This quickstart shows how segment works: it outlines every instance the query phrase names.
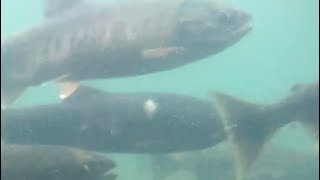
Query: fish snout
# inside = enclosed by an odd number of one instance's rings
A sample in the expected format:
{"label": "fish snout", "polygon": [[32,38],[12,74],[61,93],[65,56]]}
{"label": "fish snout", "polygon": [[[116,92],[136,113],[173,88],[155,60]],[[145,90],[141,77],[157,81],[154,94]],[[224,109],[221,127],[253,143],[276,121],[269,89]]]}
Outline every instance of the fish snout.
{"label": "fish snout", "polygon": [[252,18],[251,14],[248,13],[244,11],[236,9],[235,9],[231,11],[223,12],[219,13],[217,18],[220,23],[220,24],[224,24],[227,26],[229,26],[229,30],[239,31],[240,30],[244,30],[246,29],[247,31],[251,29],[251,24]]}
{"label": "fish snout", "polygon": [[97,154],[96,154],[93,156],[84,163],[83,166],[84,170],[86,171],[89,176],[94,177],[100,177],[103,179],[108,180],[112,180],[116,179],[117,175],[111,171],[116,167],[116,165],[113,160],[110,159],[103,155]]}
{"label": "fish snout", "polygon": [[87,170],[93,173],[101,174],[109,171],[116,167],[116,164],[110,159],[102,155],[97,155],[97,156],[86,162],[85,165]]}

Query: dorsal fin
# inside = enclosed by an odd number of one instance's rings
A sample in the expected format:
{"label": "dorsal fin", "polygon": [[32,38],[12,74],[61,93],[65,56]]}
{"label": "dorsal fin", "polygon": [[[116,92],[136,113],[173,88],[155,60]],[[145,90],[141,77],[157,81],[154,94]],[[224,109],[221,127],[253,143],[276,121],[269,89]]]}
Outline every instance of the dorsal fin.
{"label": "dorsal fin", "polygon": [[46,18],[50,18],[53,17],[58,16],[80,4],[84,2],[84,0],[44,0],[44,15]]}

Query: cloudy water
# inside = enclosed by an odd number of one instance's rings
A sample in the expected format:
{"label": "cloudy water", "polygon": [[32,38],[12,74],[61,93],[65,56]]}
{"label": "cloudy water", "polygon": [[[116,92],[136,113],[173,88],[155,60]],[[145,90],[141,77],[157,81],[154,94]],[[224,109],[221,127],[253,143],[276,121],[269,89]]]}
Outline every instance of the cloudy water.
{"label": "cloudy water", "polygon": [[[229,180],[302,180],[315,180],[319,178],[318,162],[319,86],[319,0],[271,0],[267,1],[245,0],[219,0],[239,9],[227,9],[223,11],[234,19],[213,21],[214,18],[204,19],[205,23],[197,21],[178,28],[171,28],[176,21],[164,20],[177,10],[169,5],[167,12],[151,20],[167,23],[167,28],[145,26],[143,36],[135,38],[135,29],[121,34],[121,23],[114,35],[120,35],[120,40],[115,42],[110,51],[113,60],[135,58],[131,52],[141,48],[141,57],[149,62],[155,61],[155,64],[147,64],[143,71],[136,71],[135,67],[140,68],[136,61],[123,61],[123,63],[111,63],[109,72],[116,74],[112,77],[95,78],[99,72],[83,73],[86,68],[76,71],[72,63],[67,67],[60,64],[55,66],[69,72],[63,73],[49,65],[40,70],[28,79],[28,73],[37,71],[34,59],[45,57],[58,57],[65,60],[69,51],[53,50],[54,56],[39,54],[41,47],[49,47],[50,36],[63,41],[63,32],[73,28],[75,33],[85,33],[86,19],[73,26],[58,27],[59,32],[50,31],[50,26],[45,36],[33,32],[35,27],[53,18],[44,16],[44,0],[1,0],[1,81],[1,94],[3,99],[3,86],[9,85],[6,95],[23,86],[24,79],[32,81],[11,106],[2,111],[2,123],[7,129],[2,128],[1,137],[5,144],[23,144],[21,154],[18,147],[14,155],[1,159],[1,165],[11,164],[6,168],[0,170],[12,175],[0,175],[7,180],[16,179],[15,172],[29,175],[27,180],[54,179],[72,180],[74,179],[93,180],[101,178],[91,166],[105,168],[112,160],[116,167],[110,171],[116,174],[118,180]],[[59,80],[73,74],[82,84],[66,103],[59,98]],[[117,17],[126,19],[137,14],[129,24],[139,23],[143,13],[153,16],[151,12],[160,13],[162,6],[158,5],[146,6],[146,10],[134,10],[137,6],[118,10],[127,10],[131,13],[111,11]],[[190,8],[192,13],[178,20],[187,22],[186,17],[200,14],[198,18],[207,18],[208,14],[215,17],[214,12],[221,10],[203,8],[200,12],[191,10],[197,6],[186,4],[182,8]],[[84,46],[90,55],[80,52],[78,58],[84,54],[94,63],[100,63],[93,58],[103,57],[93,41],[93,46]],[[35,170],[27,158],[33,158],[34,154],[50,162],[40,162]],[[88,0],[88,3],[98,3],[108,7],[118,3],[117,0]],[[143,0],[121,0],[122,3],[137,4]],[[132,36],[137,42],[120,41],[124,34],[128,40]],[[250,26],[252,29],[242,35],[236,34]],[[67,26],[66,23],[59,23],[63,17],[58,17],[56,25]],[[102,126],[108,130],[109,136],[100,132]],[[187,65],[178,63],[185,59],[190,59]],[[213,25],[222,29],[214,30],[206,27]],[[126,47],[131,50],[121,51],[116,47]],[[21,31],[31,30],[30,37]],[[99,71],[103,65],[96,65],[94,70]],[[205,49],[207,45],[213,47],[209,53]],[[82,170],[69,172],[74,166]],[[21,37],[24,44],[15,45]],[[106,176],[101,179],[112,180],[113,176]],[[94,156],[96,152],[102,154],[106,157]],[[7,61],[18,56],[19,60]],[[171,67],[166,68],[169,63],[176,64]],[[49,145],[43,149],[37,145]],[[21,159],[25,164],[15,163]],[[166,29],[174,30],[168,34]],[[179,45],[172,39],[178,39]],[[211,92],[224,93],[217,95]],[[172,40],[163,42],[165,38]],[[152,123],[159,119],[160,123]],[[67,149],[59,149],[60,145]],[[107,37],[97,37],[101,40]],[[91,78],[84,78],[86,74]],[[78,42],[81,47],[81,38]],[[6,67],[19,67],[10,69]]]}

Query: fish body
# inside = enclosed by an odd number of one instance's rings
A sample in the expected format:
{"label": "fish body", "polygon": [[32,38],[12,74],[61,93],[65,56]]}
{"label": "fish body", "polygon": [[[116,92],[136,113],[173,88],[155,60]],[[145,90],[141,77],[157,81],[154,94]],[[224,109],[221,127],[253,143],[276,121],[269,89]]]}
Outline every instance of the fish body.
{"label": "fish body", "polygon": [[201,1],[180,2],[180,1],[128,2],[109,4],[90,4],[77,0],[68,1],[54,0],[46,0],[48,1],[45,21],[39,25],[3,40],[1,44],[1,88],[2,104],[7,105],[14,101],[28,86],[35,86],[53,80],[61,82],[134,76],[163,71],[179,67],[196,61],[220,52],[234,44],[244,37],[251,29],[250,23],[251,17],[248,13],[238,9],[205,0]]}
{"label": "fish body", "polygon": [[43,105],[16,109],[12,108],[2,111],[1,119],[1,135],[4,140],[11,143],[26,144],[52,144],[72,146],[93,150],[108,152],[143,153],[166,153],[196,150],[212,146],[225,140],[231,136],[231,140],[244,148],[240,151],[247,154],[241,156],[246,158],[257,155],[262,146],[277,129],[297,119],[304,123],[308,118],[308,122],[318,121],[318,105],[316,100],[318,96],[317,85],[304,85],[304,91],[294,91],[286,98],[277,103],[266,105],[250,103],[228,95],[217,93],[213,96],[213,101],[206,100],[184,95],[164,93],[150,93],[146,92],[134,93],[112,93],[103,91],[85,86],[80,86],[75,93],[60,103]]}
{"label": "fish body", "polygon": [[1,137],[9,143],[26,144],[47,144],[62,145],[104,152],[129,153],[142,153],[159,154],[199,150],[213,146],[223,141],[228,140],[234,145],[236,161],[236,180],[243,180],[246,176],[249,168],[259,155],[262,148],[277,130],[285,125],[294,121],[298,121],[306,125],[307,129],[318,137],[319,129],[317,125],[319,121],[319,83],[296,85],[290,94],[285,98],[274,104],[261,104],[251,103],[229,95],[217,92],[213,93],[211,101],[176,94],[154,93],[110,93],[81,85],[75,92],[60,103],[23,108],[2,110],[1,117]]}
{"label": "fish body", "polygon": [[75,93],[60,103],[44,105],[19,109],[8,109],[3,111],[1,124],[3,128],[1,134],[5,141],[12,143],[25,144],[54,144],[71,146],[100,151],[107,152],[144,153],[164,153],[193,150],[207,147],[221,141],[226,138],[221,121],[215,112],[213,111],[211,102],[192,97],[174,94],[158,93],[110,93],[87,87],[81,86]]}
{"label": "fish body", "polygon": [[96,153],[68,147],[47,145],[27,145],[5,144],[1,146],[1,179],[8,180],[61,180],[115,180],[116,176],[113,174],[105,174],[115,167],[114,162],[103,155]]}

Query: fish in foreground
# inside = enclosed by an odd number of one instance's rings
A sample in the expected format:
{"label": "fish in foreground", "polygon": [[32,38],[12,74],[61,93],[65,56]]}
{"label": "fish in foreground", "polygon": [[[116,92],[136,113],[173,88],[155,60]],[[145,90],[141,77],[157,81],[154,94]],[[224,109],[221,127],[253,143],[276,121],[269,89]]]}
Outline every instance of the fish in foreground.
{"label": "fish in foreground", "polygon": [[23,32],[10,36],[1,42],[1,103],[4,108],[13,103],[17,98],[27,87],[39,85],[49,81],[61,82],[62,86],[61,98],[65,98],[71,94],[77,89],[79,80],[99,79],[134,76],[163,71],[179,67],[218,53],[233,45],[245,36],[251,29],[250,22],[252,17],[242,10],[207,0],[196,1],[186,0],[143,2],[130,1],[121,3],[97,4],[86,3],[81,0],[46,0],[44,16],[46,17],[43,23]]}
{"label": "fish in foreground", "polygon": [[91,150],[107,152],[142,153],[167,153],[197,150],[216,145],[229,137],[236,150],[237,174],[238,179],[244,178],[245,173],[256,158],[266,141],[281,127],[293,121],[299,121],[313,128],[309,131],[317,135],[319,130],[317,125],[319,121],[319,87],[318,83],[296,85],[290,95],[277,103],[266,105],[254,104],[220,93],[211,93],[213,102],[184,95],[159,93],[110,93],[81,85],[73,94],[58,104],[52,104],[16,109],[8,109],[1,112],[1,136],[10,143],[29,144],[42,144],[46,143],[79,147]]}
{"label": "fish in foreground", "polygon": [[111,93],[92,88],[85,86],[80,86],[77,91],[60,103],[20,108],[10,108],[2,111],[1,116],[1,136],[7,142],[11,143],[42,144],[46,143],[73,146],[92,150],[108,152],[147,153],[165,153],[179,151],[185,151],[199,149],[207,147],[221,141],[226,138],[222,124],[216,112],[212,110],[212,102],[188,96],[173,94],[140,92],[142,93]]}
{"label": "fish in foreground", "polygon": [[116,167],[115,166],[114,162],[103,155],[97,153],[85,151],[78,149],[60,146],[44,145],[27,145],[1,144],[1,179],[6,180],[116,180],[116,175],[108,172]]}

